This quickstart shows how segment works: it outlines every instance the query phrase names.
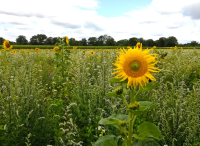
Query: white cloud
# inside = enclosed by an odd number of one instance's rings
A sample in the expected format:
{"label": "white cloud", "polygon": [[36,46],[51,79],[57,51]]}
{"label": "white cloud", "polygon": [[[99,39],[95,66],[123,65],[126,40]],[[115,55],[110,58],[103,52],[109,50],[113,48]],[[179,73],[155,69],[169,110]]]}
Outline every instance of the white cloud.
{"label": "white cloud", "polygon": [[77,40],[81,40],[82,38],[95,37],[106,34],[112,36],[117,41],[121,39],[128,39],[132,37],[142,37],[145,39],[159,39],[159,37],[165,37],[174,36],[178,39],[179,43],[183,43],[192,40],[200,41],[200,36],[198,35],[200,32],[200,9],[198,8],[200,5],[200,0],[153,0],[150,6],[137,10],[126,12],[124,16],[109,18],[105,18],[107,17],[98,15],[96,10],[99,6],[97,0],[59,0],[55,1],[51,0],[36,0],[32,1],[22,0],[15,1],[11,0],[1,1],[1,6],[7,6],[5,7],[1,7],[0,12],[0,38],[1,36],[14,42],[19,35],[24,35],[29,40],[34,35],[41,34],[45,34],[49,37],[62,37],[67,35],[70,38],[74,38]]}

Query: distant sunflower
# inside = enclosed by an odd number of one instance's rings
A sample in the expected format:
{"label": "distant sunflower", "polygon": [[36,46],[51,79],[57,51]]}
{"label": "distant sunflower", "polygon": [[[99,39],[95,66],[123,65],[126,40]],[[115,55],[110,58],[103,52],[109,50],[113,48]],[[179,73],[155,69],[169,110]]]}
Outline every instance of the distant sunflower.
{"label": "distant sunflower", "polygon": [[85,53],[85,51],[82,52]]}
{"label": "distant sunflower", "polygon": [[74,49],[78,48],[74,46],[73,49]]}
{"label": "distant sunflower", "polygon": [[66,38],[66,43],[69,44],[69,40],[67,35]]}
{"label": "distant sunflower", "polygon": [[89,56],[89,54],[86,54],[86,56]]}
{"label": "distant sunflower", "polygon": [[109,54],[109,51],[107,51],[107,54]]}
{"label": "distant sunflower", "polygon": [[39,51],[39,48],[35,48],[35,51]]}
{"label": "distant sunflower", "polygon": [[142,43],[138,42],[136,45],[137,48],[138,46],[138,49],[142,49]]}
{"label": "distant sunflower", "polygon": [[159,58],[152,55],[156,55],[155,56],[158,54],[151,54],[147,55],[152,49],[147,50],[143,51],[137,47],[135,48],[134,46],[134,49],[131,48],[126,51],[125,49],[121,50],[120,55],[117,59],[116,63],[113,63],[117,68],[113,70],[118,70],[115,72],[111,74],[118,74],[114,77],[117,78],[121,78],[121,81],[128,79],[127,88],[132,85],[133,85],[135,89],[137,85],[140,85],[143,89],[143,85],[149,82],[149,79],[153,80],[151,81],[156,81],[156,79],[149,73],[151,72],[157,72],[162,71],[159,69],[154,67],[155,64],[159,61],[155,62],[155,58]]}
{"label": "distant sunflower", "polygon": [[28,51],[25,53],[30,54],[30,52]]}
{"label": "distant sunflower", "polygon": [[18,51],[14,50],[13,53],[16,53]]}
{"label": "distant sunflower", "polygon": [[8,40],[4,40],[3,45],[4,49],[8,50],[12,49],[12,44],[11,46]]}
{"label": "distant sunflower", "polygon": [[56,46],[52,49],[55,51],[60,48]]}
{"label": "distant sunflower", "polygon": [[91,51],[91,55],[94,55],[94,51]]}

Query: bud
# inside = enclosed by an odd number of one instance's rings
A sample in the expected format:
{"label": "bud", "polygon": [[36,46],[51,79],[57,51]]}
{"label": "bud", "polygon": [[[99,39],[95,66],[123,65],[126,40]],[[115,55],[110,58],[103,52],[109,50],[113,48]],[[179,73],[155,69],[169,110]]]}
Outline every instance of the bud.
{"label": "bud", "polygon": [[130,104],[128,107],[129,109],[134,110],[138,109],[140,104],[140,103],[135,101],[135,102]]}
{"label": "bud", "polygon": [[114,92],[118,95],[124,94],[123,93],[123,88],[121,87],[119,87],[115,89]]}
{"label": "bud", "polygon": [[126,125],[126,121],[124,120],[122,121],[120,121],[120,125],[121,127],[125,127]]}

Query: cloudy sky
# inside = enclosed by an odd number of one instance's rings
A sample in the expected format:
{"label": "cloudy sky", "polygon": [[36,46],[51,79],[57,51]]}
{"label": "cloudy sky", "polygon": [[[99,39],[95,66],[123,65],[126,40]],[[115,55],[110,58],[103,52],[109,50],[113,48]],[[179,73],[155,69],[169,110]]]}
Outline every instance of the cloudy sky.
{"label": "cloudy sky", "polygon": [[80,40],[83,38],[96,37],[106,34],[113,37],[117,41],[123,39],[128,39],[132,37],[143,37],[145,40],[150,39],[157,40],[161,37],[165,37],[174,36],[178,39],[178,43],[188,43],[194,40],[195,41],[200,42],[200,0],[142,0],[138,1],[132,0],[59,0],[6,0],[1,1],[0,12],[0,36],[11,41],[16,41],[16,38],[20,35],[26,36],[28,42],[33,35],[44,34],[48,37],[61,37],[66,36]]}

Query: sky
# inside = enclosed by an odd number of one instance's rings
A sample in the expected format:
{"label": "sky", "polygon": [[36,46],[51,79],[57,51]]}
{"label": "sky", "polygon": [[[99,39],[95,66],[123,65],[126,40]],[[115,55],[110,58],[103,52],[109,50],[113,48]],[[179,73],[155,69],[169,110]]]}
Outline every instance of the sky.
{"label": "sky", "polygon": [[0,2],[0,37],[12,41],[16,42],[16,38],[20,35],[24,35],[29,42],[32,36],[39,34],[44,34],[48,37],[61,37],[68,36],[68,38],[74,38],[77,40],[81,40],[82,38],[97,37],[97,38],[101,35],[107,35],[113,37],[117,41],[134,37],[139,38],[141,37],[146,40],[149,39],[157,40],[161,37],[166,37],[173,36],[177,38],[179,44],[188,43],[192,41],[196,41],[200,43],[200,0],[141,0],[137,1],[133,0],[62,0],[5,0]]}

